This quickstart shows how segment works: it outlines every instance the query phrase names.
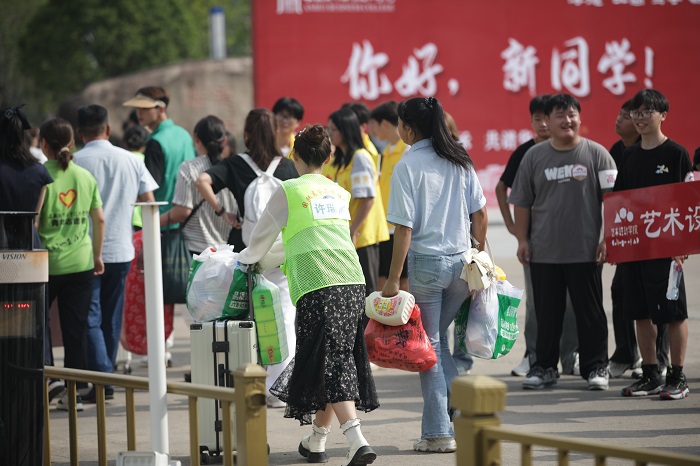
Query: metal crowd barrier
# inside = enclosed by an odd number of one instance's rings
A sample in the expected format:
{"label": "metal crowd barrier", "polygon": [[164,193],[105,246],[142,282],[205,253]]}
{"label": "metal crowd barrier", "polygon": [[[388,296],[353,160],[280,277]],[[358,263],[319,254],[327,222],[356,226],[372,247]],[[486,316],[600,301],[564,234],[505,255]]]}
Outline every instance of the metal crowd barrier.
{"label": "metal crowd barrier", "polygon": [[454,419],[454,423],[457,445],[456,464],[460,466],[501,466],[501,442],[505,441],[521,444],[521,466],[529,466],[533,465],[532,450],[533,445],[548,447],[557,450],[558,464],[562,466],[568,466],[571,452],[582,453],[593,455],[594,466],[605,466],[607,458],[624,459],[634,461],[635,466],[646,466],[652,463],[671,466],[700,466],[700,457],[688,455],[670,453],[640,448],[636,449],[606,445],[590,441],[576,440],[549,435],[523,433],[512,429],[501,428],[497,414],[506,408],[506,384],[491,377],[478,375],[459,377],[452,384],[452,407],[460,410],[460,415]]}
{"label": "metal crowd barrier", "polygon": [[[245,465],[253,464],[267,466],[268,460],[265,383],[266,373],[261,366],[248,364],[233,372],[235,389],[223,388],[180,382],[167,382],[167,394],[187,395],[189,402],[190,457],[192,466],[200,466],[198,415],[198,398],[216,399],[221,401],[223,426],[223,451],[232,453],[222,454],[224,466],[233,466],[232,407],[235,402],[236,410],[236,452],[238,464]],[[105,397],[105,384],[126,388],[127,447],[130,452],[136,450],[136,405],[134,395],[135,390],[149,391],[148,378],[45,366],[44,370],[45,386],[44,433],[44,466],[51,466],[51,458],[49,406],[47,386],[49,378],[67,380],[70,465],[75,466],[79,465],[76,399],[76,382],[88,382],[94,384],[96,392],[98,462],[100,466],[107,466],[107,439]]]}

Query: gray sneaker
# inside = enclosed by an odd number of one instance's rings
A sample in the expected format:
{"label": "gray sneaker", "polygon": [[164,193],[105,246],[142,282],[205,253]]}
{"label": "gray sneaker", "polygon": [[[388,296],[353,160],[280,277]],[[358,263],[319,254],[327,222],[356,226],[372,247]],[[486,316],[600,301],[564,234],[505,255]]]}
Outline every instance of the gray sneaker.
{"label": "gray sneaker", "polygon": [[453,437],[444,437],[442,438],[437,438],[421,439],[413,444],[414,451],[425,452],[450,453],[456,451],[457,446]]}
{"label": "gray sneaker", "polygon": [[546,369],[540,366],[535,366],[531,368],[522,384],[523,389],[540,389],[557,384],[558,374],[556,370],[550,367]]}

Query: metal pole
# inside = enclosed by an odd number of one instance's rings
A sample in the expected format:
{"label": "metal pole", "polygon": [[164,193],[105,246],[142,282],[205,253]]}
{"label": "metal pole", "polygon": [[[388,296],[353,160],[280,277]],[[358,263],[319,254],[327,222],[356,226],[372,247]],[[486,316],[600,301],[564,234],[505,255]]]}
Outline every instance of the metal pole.
{"label": "metal pole", "polygon": [[151,421],[151,437],[153,450],[160,453],[169,454],[168,435],[166,369],[165,363],[164,318],[163,290],[159,206],[168,204],[164,202],[147,202],[134,204],[142,206],[143,228],[143,253],[147,326],[147,335],[149,394]]}

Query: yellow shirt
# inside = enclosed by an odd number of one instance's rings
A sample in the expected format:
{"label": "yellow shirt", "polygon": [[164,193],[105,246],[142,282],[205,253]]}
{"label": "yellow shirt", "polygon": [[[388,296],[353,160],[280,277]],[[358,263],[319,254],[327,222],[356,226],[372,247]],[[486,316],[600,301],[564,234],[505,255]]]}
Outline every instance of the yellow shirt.
{"label": "yellow shirt", "polygon": [[286,155],[286,157],[293,160],[292,151],[294,146],[295,138],[295,134],[293,131],[290,136],[289,151]]}
{"label": "yellow shirt", "polygon": [[[384,208],[384,204],[379,186],[378,178],[375,171],[372,175],[374,176],[375,192],[374,202],[372,207],[363,224],[359,229],[359,235],[356,241],[356,248],[368,246],[389,240],[389,235],[386,220],[386,216]],[[353,185],[361,184],[368,182],[359,175],[352,176],[354,163],[357,157],[365,157],[374,163],[370,154],[364,149],[358,149],[354,154],[349,164],[345,168],[340,168],[333,166],[329,163],[324,166],[323,174],[330,179],[336,182],[350,193],[353,193]],[[351,219],[354,219],[360,204],[360,199],[353,196],[350,201],[350,211]]]}
{"label": "yellow shirt", "polygon": [[371,156],[375,166],[375,170],[380,167],[380,157],[378,151],[374,145],[371,141],[369,136],[367,133],[363,133],[362,137],[363,143],[365,147]]}
{"label": "yellow shirt", "polygon": [[[383,201],[384,211],[387,212],[390,193],[391,178],[395,167],[408,147],[400,138],[397,143],[392,146],[391,145],[387,145],[382,154],[382,160],[381,171],[379,179],[379,185]],[[394,225],[387,223],[390,234],[393,234],[394,230]]]}

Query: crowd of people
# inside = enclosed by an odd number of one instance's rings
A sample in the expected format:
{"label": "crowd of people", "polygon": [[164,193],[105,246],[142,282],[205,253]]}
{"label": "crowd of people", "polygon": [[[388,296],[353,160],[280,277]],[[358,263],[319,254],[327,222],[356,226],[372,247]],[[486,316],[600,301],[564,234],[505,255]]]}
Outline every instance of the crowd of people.
{"label": "crowd of people", "polygon": [[[142,87],[124,105],[134,109],[135,119],[124,125],[122,148],[112,143],[107,109],[95,104],[79,108],[76,131],[63,118],[50,118],[39,127],[38,146],[31,149],[30,125],[19,107],[7,108],[0,117],[0,210],[37,212],[35,244],[49,250],[48,303],[57,300],[67,367],[113,372],[122,324],[125,278],[134,257],[132,233],[143,225],[135,201],[166,201],[160,209],[160,228],[181,228],[191,254],[198,254],[210,245],[232,244],[242,264],[261,264],[265,276],[279,287],[290,356],[280,364],[268,367],[267,403],[313,429],[298,448],[309,462],[327,462],[325,446],[335,416],[350,445],[343,465],[371,464],[377,456],[362,433],[357,411],[368,412],[380,407],[364,340],[365,298],[376,290],[389,297],[410,290],[421,309],[422,323],[437,356],[437,364],[420,374],[423,403],[421,434],[413,449],[424,452],[456,451],[449,400],[452,380],[472,367],[472,357],[449,344],[451,325],[470,291],[461,275],[469,248],[484,249],[488,222],[486,199],[470,156],[459,142],[454,121],[434,97],[385,102],[372,109],[358,102],[346,103],[329,115],[327,123],[301,126],[304,106],[293,97],[281,97],[271,109],[251,109],[244,124],[242,153],[221,119],[211,114],[199,120],[191,134],[167,116],[169,96],[161,86]],[[609,379],[630,370],[640,378],[621,392],[624,397],[658,394],[665,399],[682,399],[690,392],[682,369],[687,345],[687,307],[683,279],[677,301],[665,298],[670,262],[682,264],[686,256],[618,264],[612,289],[616,350],[609,360],[607,320],[603,307],[601,270],[607,256],[602,231],[602,193],[691,180],[693,170],[688,152],[661,132],[670,107],[661,92],[646,88],[622,106],[615,127],[621,138],[610,150],[580,135],[581,105],[571,94],[536,96],[529,105],[534,138],[514,150],[495,192],[506,227],[518,240],[517,256],[526,271],[525,357],[511,374],[524,377],[522,388],[539,389],[557,384],[560,360],[563,373],[581,375],[590,390],[607,390]],[[280,183],[261,215],[252,224],[245,212],[247,188],[266,170]],[[68,397],[61,381],[50,381],[49,394],[65,410]],[[83,387],[77,407],[95,400],[95,388]],[[48,319],[45,364],[53,364]],[[106,399],[114,398],[113,387],[105,387]],[[73,151],[77,135],[82,149]],[[656,166],[668,167],[659,177]]]}

